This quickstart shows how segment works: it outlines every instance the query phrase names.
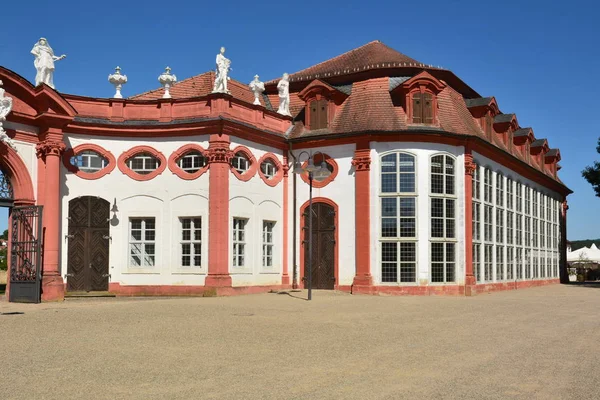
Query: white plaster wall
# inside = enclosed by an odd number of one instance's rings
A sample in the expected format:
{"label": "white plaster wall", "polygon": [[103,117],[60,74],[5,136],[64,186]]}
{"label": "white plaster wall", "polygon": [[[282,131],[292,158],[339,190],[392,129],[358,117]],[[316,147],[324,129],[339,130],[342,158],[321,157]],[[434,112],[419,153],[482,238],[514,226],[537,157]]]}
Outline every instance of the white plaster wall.
{"label": "white plaster wall", "polygon": [[[338,173],[334,180],[323,188],[313,188],[313,198],[320,197],[328,198],[338,205],[338,218],[339,224],[336,228],[338,232],[338,241],[337,245],[339,270],[338,285],[351,285],[355,274],[355,195],[354,168],[351,164],[355,148],[354,144],[322,147],[313,149],[313,151],[320,151],[328,155],[335,160],[338,165]],[[303,204],[309,200],[309,185],[297,177],[297,239],[296,244],[297,248],[296,261],[299,284],[300,282],[300,253],[304,251],[301,241],[301,215],[300,210]],[[290,206],[292,210],[293,182],[291,175],[289,180]],[[295,149],[293,153],[297,156],[301,151]],[[301,162],[305,161],[307,155],[302,155]],[[290,269],[290,279],[292,276],[292,263]],[[290,230],[290,243],[292,243],[292,235]],[[290,246],[290,258],[293,251]],[[290,218],[290,228],[292,223]]]}
{"label": "white plaster wall", "polygon": [[[248,182],[241,181],[232,172],[229,177],[230,208],[228,240],[229,250],[229,269],[232,279],[232,286],[265,285],[276,285],[281,284],[283,253],[283,180],[274,187],[268,185],[260,178],[258,168],[255,174]],[[232,253],[232,233],[234,217],[248,218],[246,229],[246,258],[244,268],[234,268]],[[262,268],[262,228],[263,220],[274,221],[274,250],[273,267],[269,269]],[[247,147],[252,153],[258,162],[265,153],[273,153],[283,165],[283,154],[281,150],[255,143],[236,137],[231,137],[231,150],[240,145]]]}
{"label": "white plaster wall", "polygon": [[[36,149],[34,144],[24,142],[16,140],[13,141],[17,149],[17,153],[27,167],[33,186],[34,195],[37,200],[38,197],[37,192],[38,166],[38,162],[36,154]],[[12,129],[21,132],[27,132],[37,136],[39,131],[37,127],[6,121],[2,125],[7,129]]]}
{"label": "white plaster wall", "polygon": [[[430,157],[437,154],[446,153],[456,157],[455,169],[456,217],[456,277],[459,284],[464,283],[465,273],[465,255],[464,242],[465,238],[464,221],[465,217],[464,208],[464,148],[441,144],[406,142],[371,142],[371,242],[371,271],[375,284],[382,285],[414,285],[420,282],[436,285],[444,285],[440,283],[429,283],[431,279],[430,262]],[[379,197],[381,185],[380,172],[380,155],[394,151],[403,151],[416,156],[417,226],[417,283],[406,284],[381,283],[381,257],[380,250],[381,210]]]}
{"label": "white plaster wall", "polygon": [[[99,196],[113,204],[115,200],[119,211],[117,215],[119,222],[116,226],[110,226],[110,237],[109,272],[111,276],[111,282],[118,282],[124,285],[203,285],[208,264],[208,171],[196,180],[184,180],[175,175],[166,167],[162,174],[149,181],[136,181],[123,174],[117,167],[109,174],[97,180],[86,180],[68,172],[61,162],[61,201],[62,207],[61,230],[61,275],[65,275],[67,271],[67,259],[68,239],[64,237],[68,232],[68,220],[69,200],[81,196]],[[167,161],[172,153],[185,144],[195,143],[208,148],[208,135],[201,136],[163,139],[159,138],[119,139],[108,137],[92,137],[66,133],[65,140],[70,148],[90,142],[100,146],[112,153],[116,160],[124,152],[138,145],[148,145],[163,153]],[[128,268],[129,217],[156,217],[156,261],[154,269],[132,270]],[[179,217],[201,216],[203,228],[202,237],[203,243],[202,268],[185,273],[180,267],[179,241],[180,229]]]}

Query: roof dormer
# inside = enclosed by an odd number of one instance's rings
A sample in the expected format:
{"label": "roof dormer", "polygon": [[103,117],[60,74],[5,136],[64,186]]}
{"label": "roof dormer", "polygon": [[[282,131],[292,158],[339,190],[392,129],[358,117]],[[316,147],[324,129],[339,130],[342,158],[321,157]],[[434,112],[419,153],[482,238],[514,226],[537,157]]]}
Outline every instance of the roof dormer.
{"label": "roof dormer", "polygon": [[511,133],[513,133],[519,129],[519,125],[515,114],[496,114],[493,119],[493,126],[494,130],[498,135],[501,141],[505,146],[510,147],[511,143]]}
{"label": "roof dormer", "polygon": [[486,97],[484,98],[465,99],[465,103],[472,116],[477,119],[482,130],[490,142],[493,138],[494,127],[493,129],[494,117],[500,113],[495,97]]}
{"label": "roof dormer", "polygon": [[419,74],[407,80],[391,91],[392,96],[399,93],[403,94],[406,113],[408,120],[408,124],[439,125],[438,112],[438,95],[446,86],[443,82],[437,79],[428,73],[424,71]]}
{"label": "roof dormer", "polygon": [[312,130],[328,128],[333,120],[336,107],[342,104],[348,95],[336,88],[320,80],[314,80],[300,92],[298,94],[299,98],[303,100],[306,104],[305,122],[305,126]]}
{"label": "roof dormer", "polygon": [[514,131],[513,136],[513,145],[517,148],[521,155],[525,160],[529,161],[530,155],[530,145],[535,139],[534,134],[532,128],[521,128]]}

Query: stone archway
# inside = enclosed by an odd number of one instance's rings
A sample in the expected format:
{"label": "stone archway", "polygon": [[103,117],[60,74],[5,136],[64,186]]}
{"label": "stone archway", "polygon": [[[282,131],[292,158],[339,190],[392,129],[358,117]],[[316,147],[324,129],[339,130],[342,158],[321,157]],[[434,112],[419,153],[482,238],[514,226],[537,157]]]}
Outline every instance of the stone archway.
{"label": "stone archway", "polygon": [[[3,192],[1,205],[9,208],[8,228],[9,234],[8,238],[7,259],[8,271],[10,271],[11,263],[12,214],[10,210],[14,206],[30,206],[36,204],[34,193],[33,186],[29,171],[21,158],[16,151],[9,147],[4,143],[0,143],[0,172],[3,183]],[[6,299],[10,299],[10,280],[7,275],[5,294]]]}

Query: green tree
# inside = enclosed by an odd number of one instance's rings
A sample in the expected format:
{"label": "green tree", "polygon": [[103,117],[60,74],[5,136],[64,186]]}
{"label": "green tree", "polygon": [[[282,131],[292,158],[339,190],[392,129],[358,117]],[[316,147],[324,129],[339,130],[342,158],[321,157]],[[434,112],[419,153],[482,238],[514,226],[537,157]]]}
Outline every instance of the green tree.
{"label": "green tree", "polygon": [[[582,171],[582,175],[593,187],[597,197],[600,197],[600,162],[595,161],[593,166],[588,166]],[[599,154],[600,152],[600,137],[596,149]]]}
{"label": "green tree", "polygon": [[0,239],[3,239],[8,240],[8,229],[5,229],[3,233],[1,237],[0,235]]}
{"label": "green tree", "polygon": [[8,261],[6,257],[7,255],[7,250],[5,249],[0,249],[0,270],[6,270],[7,268],[7,263]]}

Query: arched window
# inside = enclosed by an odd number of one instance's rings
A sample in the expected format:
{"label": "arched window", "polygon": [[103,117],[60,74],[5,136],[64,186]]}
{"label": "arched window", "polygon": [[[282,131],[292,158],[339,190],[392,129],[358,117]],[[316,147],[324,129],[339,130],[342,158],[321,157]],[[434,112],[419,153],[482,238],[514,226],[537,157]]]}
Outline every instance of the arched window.
{"label": "arched window", "polygon": [[449,155],[434,155],[430,161],[430,171],[431,191],[430,195],[431,213],[430,217],[431,223],[431,281],[435,283],[446,283],[455,282],[456,242],[455,215],[456,206],[455,173],[455,158]]}
{"label": "arched window", "polygon": [[506,275],[506,280],[514,280],[514,275],[515,259],[514,236],[515,232],[514,227],[514,220],[515,216],[514,209],[514,181],[508,177],[506,180],[506,240],[507,247],[506,252],[506,260],[507,264]]}
{"label": "arched window", "polygon": [[380,237],[381,253],[381,283],[416,283],[416,241],[417,237],[416,202],[416,156],[406,153],[396,152],[381,156],[380,173],[381,184],[380,189],[381,225]]}
{"label": "arched window", "polygon": [[483,237],[484,243],[483,262],[484,266],[483,280],[488,282],[493,281],[493,182],[492,184],[493,174],[491,169],[486,167],[484,170],[484,180],[483,184],[484,188],[483,223],[484,227],[483,231],[484,231]]}
{"label": "arched window", "polygon": [[3,200],[10,202],[6,205],[11,205],[14,195],[13,189],[10,181],[8,176],[3,172],[5,171],[0,170],[0,204]]}
{"label": "arched window", "polygon": [[272,179],[276,174],[278,170],[277,166],[275,164],[272,160],[268,159],[267,159],[261,163],[260,167],[261,171],[267,179]]}
{"label": "arched window", "polygon": [[482,238],[481,229],[481,174],[479,165],[475,164],[475,167],[473,175],[472,190],[472,229],[473,245],[472,249],[473,253],[472,258],[474,275],[477,282],[481,282],[481,236]]}

